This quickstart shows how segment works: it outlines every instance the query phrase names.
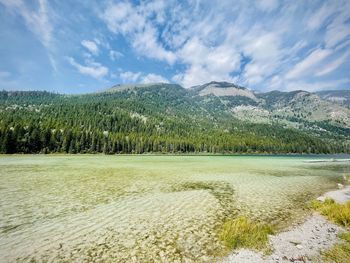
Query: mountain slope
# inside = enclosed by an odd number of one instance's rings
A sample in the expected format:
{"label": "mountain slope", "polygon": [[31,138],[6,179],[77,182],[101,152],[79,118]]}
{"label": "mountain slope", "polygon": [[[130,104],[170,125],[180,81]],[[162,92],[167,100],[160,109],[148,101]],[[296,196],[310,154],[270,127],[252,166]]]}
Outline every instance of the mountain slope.
{"label": "mountain slope", "polygon": [[[44,92],[0,92],[0,151],[5,153],[20,152],[28,153],[47,152],[92,153],[96,152],[113,153],[135,153],[164,152],[168,153],[189,152],[232,153],[236,152],[303,153],[316,153],[349,152],[350,146],[349,139],[350,129],[344,117],[340,123],[331,113],[328,117],[319,116],[323,112],[309,115],[307,110],[317,111],[310,106],[332,108],[347,109],[340,105],[325,101],[315,95],[304,92],[256,94],[249,90],[229,83],[213,82],[187,90],[176,84],[160,84],[117,86],[99,93],[76,95],[63,95]],[[239,112],[237,107],[246,108],[246,113]]]}
{"label": "mountain slope", "polygon": [[326,100],[333,102],[335,102],[349,106],[350,106],[350,90],[331,90],[327,91],[320,91],[315,93],[323,99]]}
{"label": "mountain slope", "polygon": [[260,97],[264,100],[265,104],[261,106],[270,110],[272,114],[277,116],[280,118],[285,118],[289,119],[294,118],[298,118],[307,121],[312,121],[319,122],[328,121],[334,124],[350,127],[350,110],[345,107],[322,99],[316,94],[303,91],[296,91],[283,93],[274,91],[269,93],[261,94]]}
{"label": "mountain slope", "polygon": [[325,122],[342,127],[350,128],[350,109],[344,105],[341,105],[321,98],[316,94],[300,90],[298,91],[287,92],[273,91],[265,93],[254,93],[248,89],[224,82],[213,82],[192,88],[197,96],[205,97],[205,101],[209,104],[217,104],[211,107],[224,107],[226,111],[231,111],[234,116],[242,120],[258,123],[270,123],[279,121],[290,127],[295,127],[300,126],[300,123],[307,122],[317,122],[321,123]]}

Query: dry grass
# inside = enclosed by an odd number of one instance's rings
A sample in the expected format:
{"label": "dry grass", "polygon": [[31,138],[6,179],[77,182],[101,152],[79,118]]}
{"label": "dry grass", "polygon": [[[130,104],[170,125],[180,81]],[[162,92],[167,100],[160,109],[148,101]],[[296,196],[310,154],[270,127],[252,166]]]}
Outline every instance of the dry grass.
{"label": "dry grass", "polygon": [[312,202],[312,207],[330,220],[337,224],[342,225],[340,226],[350,227],[350,201],[345,204],[340,204],[336,203],[333,199],[327,199],[323,202],[319,201],[316,200]]}
{"label": "dry grass", "polygon": [[261,250],[268,248],[268,235],[273,233],[272,227],[268,226],[269,225],[254,222],[249,219],[245,217],[241,216],[233,220],[230,220],[224,223],[222,230],[220,234],[220,238],[225,244],[229,249],[246,248],[256,249]]}
{"label": "dry grass", "polygon": [[[323,202],[315,200],[312,203],[312,207],[330,220],[342,226],[346,227],[350,227],[350,201],[344,204],[337,203],[332,199],[327,199]],[[344,241],[338,244],[337,244],[322,254],[324,262],[332,262],[339,263],[350,262],[350,232],[340,233],[339,237]]]}
{"label": "dry grass", "polygon": [[350,233],[343,233],[338,236],[343,240],[343,242],[336,245],[324,253],[323,254],[324,263],[325,262],[332,262],[339,263],[350,262]]}

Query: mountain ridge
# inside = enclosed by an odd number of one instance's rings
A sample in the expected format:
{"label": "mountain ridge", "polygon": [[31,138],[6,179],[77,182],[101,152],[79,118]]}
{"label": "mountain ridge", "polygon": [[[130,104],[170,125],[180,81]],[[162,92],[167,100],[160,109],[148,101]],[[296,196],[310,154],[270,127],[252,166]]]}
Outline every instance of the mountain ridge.
{"label": "mountain ridge", "polygon": [[323,99],[328,100],[333,102],[337,102],[345,105],[350,106],[350,90],[327,90],[323,91],[319,91],[315,93]]}
{"label": "mountain ridge", "polygon": [[[154,92],[159,89],[176,89],[181,91],[183,97],[188,99],[195,97],[199,97],[203,104],[215,103],[218,108],[222,107],[228,112],[234,113],[236,117],[245,121],[271,123],[271,116],[277,116],[287,118],[296,118],[311,119],[314,121],[330,121],[337,124],[342,124],[346,127],[350,127],[350,111],[347,105],[348,94],[350,99],[350,91],[327,91],[314,93],[302,90],[288,91],[290,92],[274,90],[267,92],[255,92],[247,88],[228,82],[211,81],[211,82],[196,86],[186,89],[177,84],[163,83],[135,84],[118,84],[98,92],[90,94],[97,94],[120,92],[135,92],[141,88],[145,91]],[[338,94],[344,94],[346,95],[341,101]],[[66,95],[69,96],[84,96],[89,94],[80,94],[78,95]],[[338,99],[334,100],[333,94],[337,94]],[[56,95],[61,95],[63,94],[52,93]],[[253,119],[249,117],[256,115]],[[26,91],[29,93],[34,91]]]}
{"label": "mountain ridge", "polygon": [[[0,91],[0,152],[61,152],[82,153],[87,152],[128,153],[164,152],[169,153],[188,152],[233,153],[237,152],[280,153],[313,153],[350,152],[350,109],[343,105],[322,99],[316,94],[303,91],[283,92],[275,91],[263,93],[253,93],[255,97],[251,98],[251,93],[237,93],[237,90],[253,92],[228,82],[212,82],[187,90],[179,85],[162,83],[142,85],[117,85],[101,92],[76,95],[65,95],[46,92],[27,91],[17,92]],[[212,87],[216,89],[231,90],[235,91],[226,94],[212,92],[200,93]],[[41,142],[37,146],[32,137]]]}

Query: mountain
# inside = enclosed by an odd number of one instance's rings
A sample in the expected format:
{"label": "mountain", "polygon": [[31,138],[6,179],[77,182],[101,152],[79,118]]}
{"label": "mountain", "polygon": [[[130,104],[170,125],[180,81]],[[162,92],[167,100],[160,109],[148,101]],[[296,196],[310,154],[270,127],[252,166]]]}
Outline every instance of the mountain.
{"label": "mountain", "polygon": [[350,152],[350,136],[349,107],[323,99],[316,94],[303,91],[256,93],[246,88],[225,82],[211,82],[187,90],[176,84],[166,84],[162,83],[142,85],[117,85],[97,93],[77,95],[66,95],[35,91],[0,92],[0,151],[4,153],[22,152],[27,153],[51,152],[92,153],[98,152],[111,153],[149,153],[153,152],[174,153],[200,152],[219,153],[323,153]]}
{"label": "mountain", "polygon": [[274,91],[263,93],[255,93],[248,89],[225,82],[210,82],[210,83],[194,87],[192,89],[197,97],[199,96],[204,97],[209,104],[215,101],[225,107],[225,110],[231,112],[236,118],[250,122],[261,123],[272,123],[277,121],[282,122],[290,127],[298,127],[306,122],[325,122],[344,127],[350,127],[350,109],[336,103],[323,99],[317,94],[300,90],[289,92]]}
{"label": "mountain", "polygon": [[323,99],[326,100],[333,102],[335,102],[349,106],[350,106],[350,90],[329,90],[327,91],[322,91],[316,92],[317,95]]}

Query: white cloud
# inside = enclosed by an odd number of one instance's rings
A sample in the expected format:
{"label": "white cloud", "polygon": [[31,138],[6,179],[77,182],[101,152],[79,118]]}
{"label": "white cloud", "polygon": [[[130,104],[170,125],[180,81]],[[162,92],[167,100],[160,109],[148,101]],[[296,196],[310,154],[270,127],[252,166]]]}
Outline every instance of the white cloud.
{"label": "white cloud", "polygon": [[135,72],[127,71],[123,72],[123,71],[119,73],[119,75],[120,79],[125,83],[141,83],[145,84],[156,83],[169,83],[169,81],[167,79],[160,75],[152,73],[146,74],[145,74],[141,72]]}
{"label": "white cloud", "polygon": [[188,65],[185,71],[174,76],[173,80],[188,88],[192,86],[202,84],[204,80],[219,80],[233,81],[233,78],[230,73],[239,68],[240,60],[240,55],[228,39],[218,46],[214,47],[210,47],[203,41],[196,37],[195,37],[188,40],[182,48],[177,53],[179,59],[184,63]]}
{"label": "white cloud", "polygon": [[187,69],[184,73],[179,73],[173,76],[172,80],[177,83],[179,83],[185,87],[186,88],[202,84],[205,82],[216,81],[220,81],[235,82],[236,78],[232,77],[228,74],[214,74],[204,67],[199,65],[193,65]]}
{"label": "white cloud", "polygon": [[340,44],[336,46],[337,47],[333,50],[338,51],[342,52],[342,49],[346,47],[350,46],[350,39],[349,39],[347,40],[346,40]]}
{"label": "white cloud", "polygon": [[316,49],[304,59],[298,63],[286,74],[286,78],[289,79],[294,79],[299,78],[309,73],[310,73],[311,70],[315,69],[315,66],[318,65],[323,60],[327,57],[332,54],[332,51],[328,49]]}
{"label": "white cloud", "polygon": [[119,76],[124,83],[131,83],[138,82],[141,75],[141,72],[135,72],[127,71],[125,72],[121,72],[119,75]]}
{"label": "white cloud", "polygon": [[[22,23],[38,40],[47,51],[47,57],[53,68],[57,68],[58,55],[74,54],[78,45],[84,50],[81,55],[83,59],[78,61],[75,55],[68,61],[81,73],[97,78],[120,76],[120,72],[109,75],[107,65],[123,56],[119,49],[128,54],[127,68],[130,72],[122,72],[125,81],[134,82],[165,80],[161,72],[172,72],[171,80],[188,87],[213,80],[226,80],[255,89],[296,87],[295,83],[310,85],[322,81],[331,83],[335,79],[345,79],[349,64],[350,22],[350,0],[318,0],[301,2],[272,0],[236,1],[203,1],[195,0],[187,1],[165,0],[143,1],[98,1],[94,3],[84,4],[83,8],[87,13],[72,16],[61,13],[69,10],[70,5],[61,1],[33,0],[0,0],[5,15],[11,15],[19,29]],[[150,69],[157,68],[162,70],[148,74],[136,71],[140,68],[146,68],[148,63],[152,63]],[[101,55],[100,65],[94,61],[96,55]],[[96,13],[104,24],[94,21]],[[13,34],[19,33],[14,26]],[[130,67],[135,64],[135,68]]]}
{"label": "white cloud", "polygon": [[99,63],[97,63],[93,61],[88,62],[86,66],[80,64],[75,61],[72,57],[69,57],[67,58],[70,64],[74,67],[82,74],[90,76],[97,79],[100,79],[108,74],[109,71],[107,67],[103,66]]}
{"label": "white cloud", "polygon": [[350,85],[350,78],[343,78],[335,80],[320,81],[310,80],[312,81],[300,80],[286,80],[283,76],[275,75],[266,82],[266,86],[265,91],[278,90],[284,91],[303,90],[313,92],[328,89],[326,90],[336,89],[342,85]]}
{"label": "white cloud", "polygon": [[287,85],[283,88],[287,91],[298,90],[303,90],[307,91],[312,92],[323,90],[328,90],[335,89],[339,86],[343,84],[347,84],[350,83],[350,79],[348,78],[343,78],[345,79],[333,80],[329,81],[313,82],[296,81],[292,81],[286,84]]}
{"label": "white cloud", "polygon": [[345,20],[344,23],[339,23],[339,24],[335,22],[330,25],[327,30],[325,42],[326,42],[327,47],[335,47],[348,37],[350,36],[350,28],[349,24],[345,23]]}
{"label": "white cloud", "polygon": [[246,65],[243,74],[243,78],[246,84],[250,85],[260,83],[267,77],[274,73],[281,64],[281,60],[285,54],[281,46],[281,41],[280,37],[278,33],[268,32],[262,30],[258,28],[254,28],[244,36],[241,44],[241,48],[246,56],[251,57],[251,62]]}
{"label": "white cloud", "polygon": [[142,83],[148,84],[151,83],[169,83],[169,81],[167,79],[160,75],[151,73],[152,74],[147,74],[146,76],[142,77],[141,82]]}
{"label": "white cloud", "polygon": [[98,55],[99,51],[99,49],[96,43],[97,42],[87,40],[83,40],[82,42],[81,40],[81,45],[84,47],[90,52],[94,55]]}
{"label": "white cloud", "polygon": [[7,71],[0,71],[0,89],[11,90],[20,90],[24,88],[26,87],[21,87],[21,86],[17,80],[13,79],[13,74]]}
{"label": "white cloud", "polygon": [[116,34],[121,34],[130,39],[131,44],[138,53],[147,57],[165,61],[170,64],[174,64],[176,57],[174,53],[168,50],[166,50],[158,40],[157,30],[147,18],[152,15],[157,17],[159,22],[161,20],[158,14],[162,6],[151,3],[145,6],[133,6],[127,2],[121,2],[114,4],[110,4],[105,10],[101,17],[106,23],[109,29]]}
{"label": "white cloud", "polygon": [[328,64],[322,68],[321,69],[321,70],[316,73],[316,76],[323,76],[332,72],[335,70],[345,62],[350,54],[350,51],[347,52],[337,59]]}
{"label": "white cloud", "polygon": [[176,59],[176,55],[172,52],[165,49],[162,46],[157,40],[156,31],[153,27],[149,25],[145,27],[143,31],[135,33],[133,41],[133,45],[136,50],[140,53],[148,57],[166,61],[170,64],[174,63]]}
{"label": "white cloud", "polygon": [[0,79],[3,79],[1,80],[9,78],[11,75],[11,73],[7,71],[0,71]]}
{"label": "white cloud", "polygon": [[316,30],[320,28],[329,17],[330,16],[334,13],[334,8],[327,3],[325,3],[315,12],[310,16],[308,20],[306,25],[309,30]]}
{"label": "white cloud", "polygon": [[114,61],[118,59],[119,58],[124,56],[121,52],[114,50],[110,50],[109,52],[109,56],[112,61]]}
{"label": "white cloud", "polygon": [[213,80],[235,81],[239,84],[254,88],[267,87],[268,83],[275,87],[281,88],[297,81],[307,83],[313,78],[316,82],[318,77],[332,77],[348,58],[342,50],[346,47],[350,29],[348,22],[350,18],[348,13],[350,2],[345,0],[334,1],[322,1],[311,3],[280,2],[276,0],[261,0],[254,5],[243,1],[233,5],[231,1],[209,2],[190,1],[179,4],[175,1],[163,1],[143,2],[136,4],[128,2],[121,2],[107,6],[101,17],[106,23],[109,30],[126,38],[138,55],[167,62],[170,66],[174,64],[182,66],[177,68],[172,80],[186,87],[199,84]]}
{"label": "white cloud", "polygon": [[36,10],[29,9],[25,2],[21,0],[11,1],[4,0],[0,0],[1,3],[15,13],[19,14],[23,18],[27,28],[35,34],[43,45],[48,48],[52,44],[53,38],[52,33],[53,35],[53,27],[49,19],[48,8],[48,4],[46,0],[38,0],[38,9]]}
{"label": "white cloud", "polygon": [[9,10],[15,14],[17,14],[22,17],[28,30],[32,32],[47,50],[48,52],[48,58],[50,62],[53,69],[57,71],[56,63],[54,57],[54,43],[53,32],[54,28],[51,21],[48,17],[52,17],[49,13],[49,6],[46,0],[38,0],[38,8],[35,10],[29,8],[25,2],[21,0],[8,1],[6,0],[0,0],[1,5],[2,4]]}
{"label": "white cloud", "polygon": [[257,3],[257,5],[261,10],[266,11],[272,11],[277,8],[279,4],[278,0],[258,0]]}
{"label": "white cloud", "polygon": [[338,9],[332,14],[334,17],[330,24],[327,26],[325,38],[325,42],[327,47],[329,48],[336,47],[337,45],[342,43],[342,42],[350,37],[350,30],[349,21],[350,17],[349,13],[350,7],[350,2],[348,1],[343,2],[345,3],[339,2],[339,5],[337,5]]}

